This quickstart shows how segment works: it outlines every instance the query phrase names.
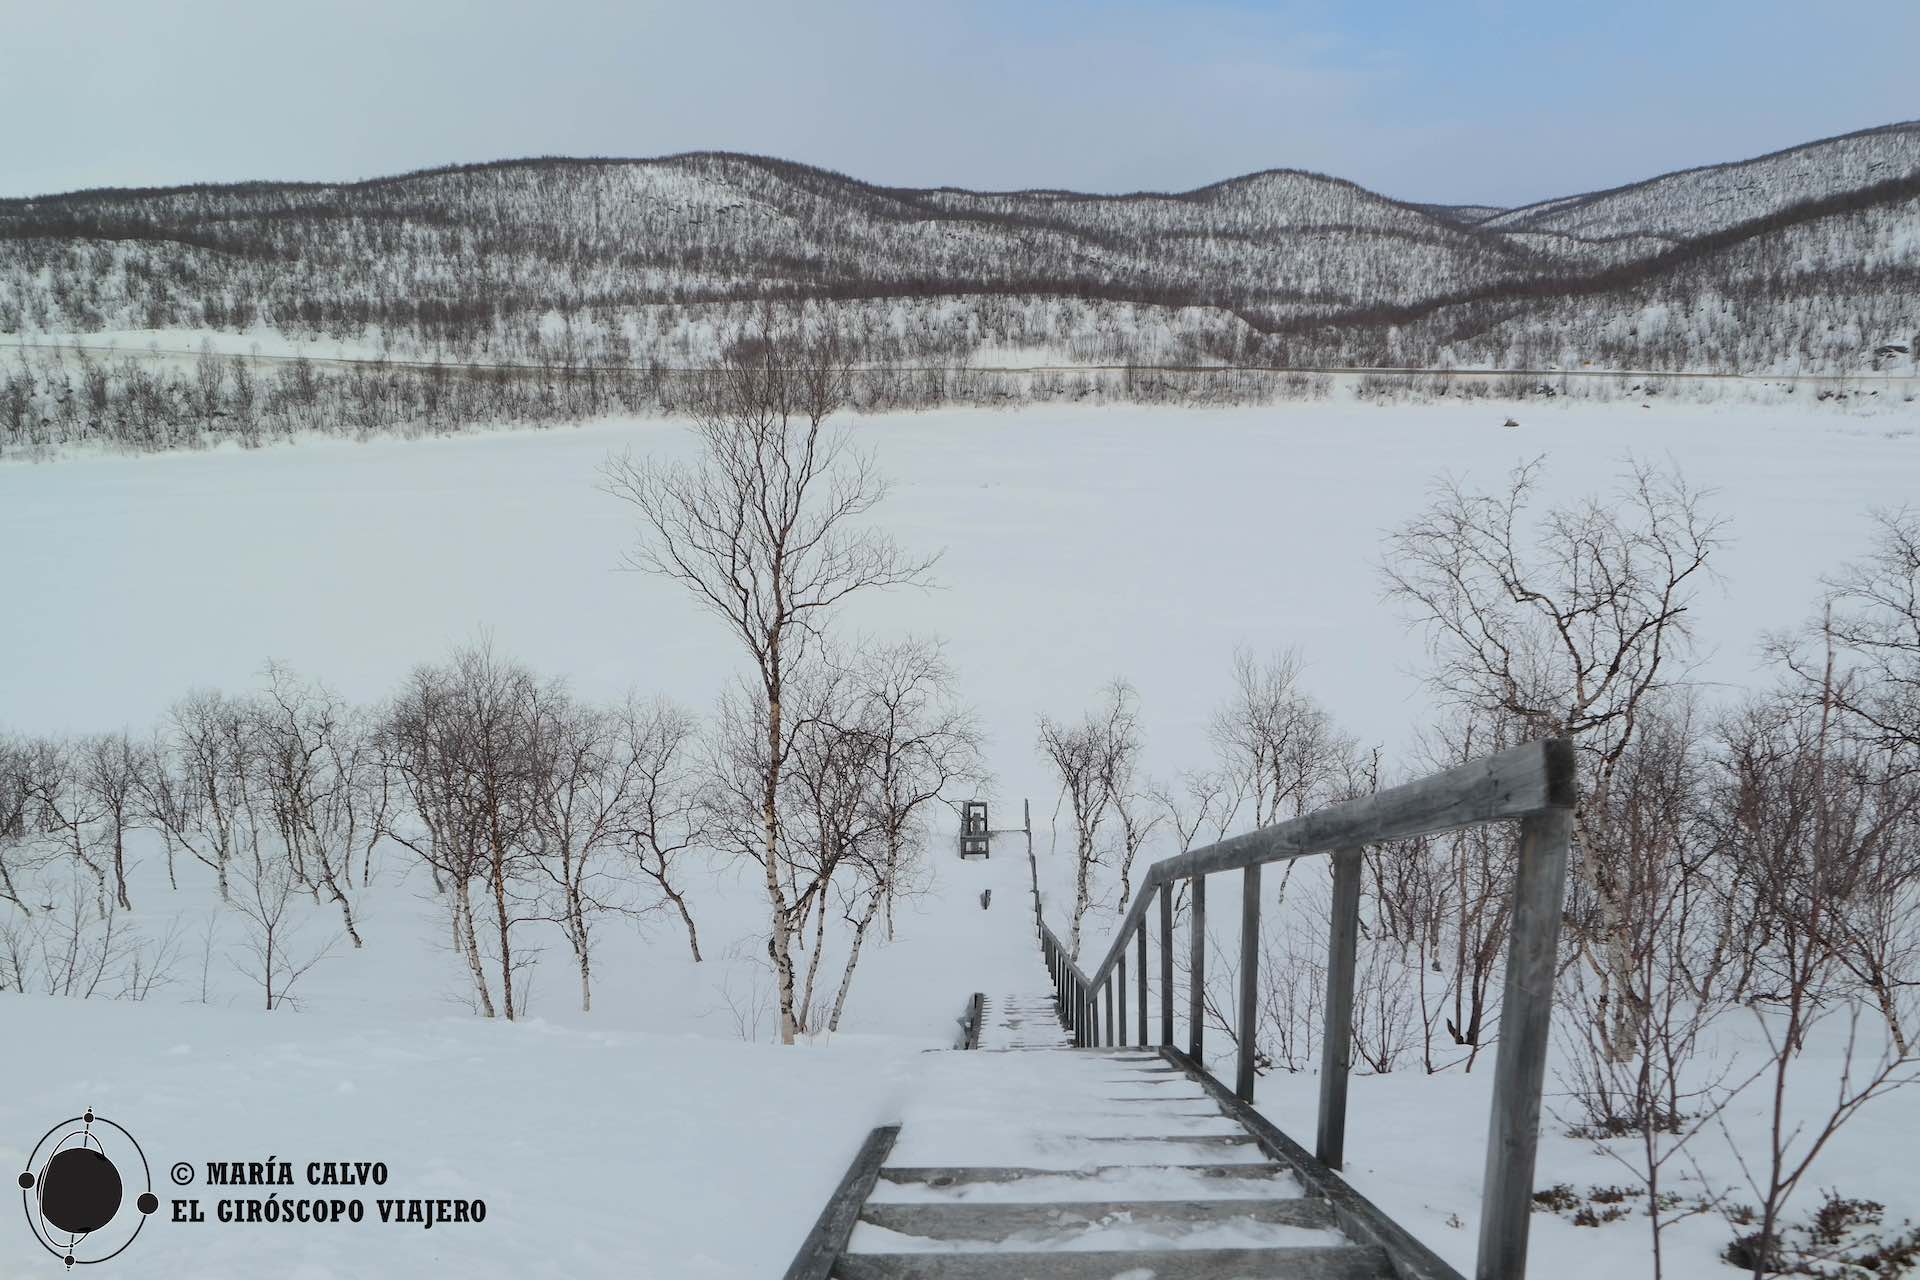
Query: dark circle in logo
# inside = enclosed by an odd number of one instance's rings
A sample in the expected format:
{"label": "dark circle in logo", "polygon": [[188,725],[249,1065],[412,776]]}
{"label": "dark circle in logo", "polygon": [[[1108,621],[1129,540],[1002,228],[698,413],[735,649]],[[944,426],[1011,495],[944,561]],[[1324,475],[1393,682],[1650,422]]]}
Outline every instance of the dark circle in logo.
{"label": "dark circle in logo", "polygon": [[102,1153],[91,1148],[75,1147],[59,1151],[47,1164],[40,1177],[40,1205],[45,1219],[60,1230],[75,1235],[84,1235],[101,1229],[114,1219],[122,1201],[122,1181],[113,1163]]}
{"label": "dark circle in logo", "polygon": [[35,1183],[34,1175],[30,1172],[23,1172],[18,1177],[17,1182],[21,1189],[26,1190],[31,1189]]}
{"label": "dark circle in logo", "polygon": [[157,1197],[150,1192],[140,1194],[136,1202],[137,1210],[144,1215],[149,1215],[157,1211],[159,1202]]}

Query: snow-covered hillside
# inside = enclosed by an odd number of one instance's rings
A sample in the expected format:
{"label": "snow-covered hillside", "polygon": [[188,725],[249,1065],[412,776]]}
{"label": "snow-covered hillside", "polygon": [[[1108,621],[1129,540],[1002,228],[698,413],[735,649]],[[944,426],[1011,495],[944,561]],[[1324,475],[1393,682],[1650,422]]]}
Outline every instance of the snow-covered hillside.
{"label": "snow-covered hillside", "polygon": [[[629,368],[699,361],[746,327],[765,301],[804,304],[863,358],[946,365],[1039,348],[1060,359],[1110,362],[1441,366],[1469,345],[1476,364],[1522,368],[1535,349],[1511,331],[1570,307],[1600,326],[1632,318],[1639,289],[1689,290],[1703,270],[1750,303],[1739,348],[1697,333],[1621,326],[1619,367],[1755,372],[1797,363],[1821,372],[1857,371],[1881,346],[1910,340],[1912,314],[1877,314],[1840,342],[1797,300],[1806,295],[1850,310],[1862,296],[1910,296],[1920,128],[1906,123],[1517,210],[1407,204],[1325,175],[1273,169],[1181,193],[1120,195],[887,188],[786,161],[714,152],[641,160],[534,160],[436,170],[352,184],[275,183],[82,193],[0,201],[0,335],[185,330],[321,337],[415,358]],[[1743,246],[1758,239],[1768,263],[1753,263]],[[1085,314],[1063,327],[1056,306]],[[1771,261],[1795,264],[1784,280]]]}
{"label": "snow-covered hillside", "polygon": [[1504,230],[1552,231],[1593,238],[1647,234],[1681,241],[1772,214],[1797,204],[1834,197],[1913,174],[1920,165],[1920,125],[1905,123],[1799,146],[1753,159],[1686,170],[1607,191],[1558,199],[1495,214],[1477,225]]}

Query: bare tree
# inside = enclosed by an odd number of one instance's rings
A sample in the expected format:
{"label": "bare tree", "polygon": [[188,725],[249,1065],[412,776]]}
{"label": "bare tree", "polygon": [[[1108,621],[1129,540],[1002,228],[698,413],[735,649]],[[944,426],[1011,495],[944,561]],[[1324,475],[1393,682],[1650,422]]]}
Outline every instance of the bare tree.
{"label": "bare tree", "polygon": [[861,522],[887,491],[870,457],[855,450],[847,433],[827,430],[826,421],[847,402],[851,369],[836,340],[768,332],[735,346],[694,380],[684,406],[695,422],[700,457],[691,465],[621,455],[602,469],[606,489],[638,510],[641,539],[628,560],[633,567],[677,582],[728,625],[754,662],[758,696],[751,708],[765,746],[760,758],[759,825],[770,920],[769,955],[774,967],[783,1043],[792,1043],[799,1026],[792,947],[796,914],[780,875],[782,777],[792,745],[785,704],[790,680],[817,649],[837,606],[870,588],[924,582],[934,560],[907,555],[889,536]]}
{"label": "bare tree", "polygon": [[375,727],[329,688],[299,678],[279,664],[269,664],[266,691],[250,705],[253,786],[283,846],[297,882],[340,907],[345,931],[356,949],[363,945],[354,910],[354,857],[368,857],[386,825],[385,788],[375,750]]}
{"label": "bare tree", "polygon": [[[1477,494],[1443,481],[1428,508],[1390,536],[1382,570],[1389,589],[1425,627],[1436,666],[1429,681],[1449,702],[1518,719],[1528,732],[1570,735],[1587,765],[1576,832],[1570,936],[1602,979],[1630,999],[1631,970],[1622,894],[1604,859],[1585,856],[1591,823],[1647,700],[1682,676],[1692,636],[1687,612],[1720,540],[1720,522],[1704,513],[1703,496],[1678,477],[1632,462],[1616,493],[1548,511],[1532,533],[1521,527],[1537,486],[1540,460],[1518,466],[1501,494]],[[1629,1016],[1614,1025],[1623,1035],[1638,1022]],[[1622,1041],[1614,1049],[1623,1059],[1634,1047]]]}
{"label": "bare tree", "polygon": [[242,957],[234,960],[235,969],[261,987],[266,1010],[299,1006],[291,991],[300,979],[331,952],[333,939],[315,949],[301,946],[299,915],[290,912],[298,882],[290,861],[280,857],[263,857],[256,854],[238,863],[239,888],[230,901],[245,923],[246,935],[241,947]]}
{"label": "bare tree", "polygon": [[871,839],[854,846],[855,887],[843,896],[843,916],[852,931],[847,958],[831,1009],[827,1030],[837,1031],[865,937],[878,912],[884,909],[889,939],[893,936],[894,903],[919,891],[923,879],[925,851],[930,835],[926,816],[957,786],[968,787],[986,781],[981,764],[979,733],[971,713],[956,701],[953,674],[936,642],[909,640],[868,652],[858,668],[858,715],[851,729],[862,763],[862,802]]}
{"label": "bare tree", "polygon": [[1195,846],[1204,831],[1215,841],[1225,837],[1240,807],[1242,798],[1230,776],[1222,770],[1190,770],[1182,773],[1174,784],[1158,783],[1151,789],[1174,835],[1177,853],[1186,853]]}
{"label": "bare tree", "polygon": [[[558,688],[540,683],[526,668],[500,658],[484,644],[459,650],[446,665],[418,667],[387,717],[387,759],[399,774],[419,827],[394,830],[393,837],[425,860],[449,894],[454,946],[467,961],[478,1007],[485,1016],[516,1017],[515,980],[527,957],[516,961],[512,930],[525,919],[526,877],[538,837],[536,818],[542,786],[550,767],[539,728],[544,709],[562,698]],[[486,969],[487,952],[479,939],[473,897],[476,887],[489,898],[492,958],[497,968],[501,999],[496,1007]]]}
{"label": "bare tree", "polygon": [[177,922],[158,939],[150,940],[125,923],[116,903],[99,912],[81,869],[67,865],[63,875],[52,874],[36,882],[40,911],[31,914],[21,906],[0,915],[0,991],[34,992],[64,997],[142,1000],[170,980],[179,945]]}
{"label": "bare tree", "polygon": [[23,761],[30,806],[29,825],[39,832],[43,847],[69,856],[95,879],[98,914],[106,916],[109,867],[97,848],[97,827],[105,816],[98,794],[86,784],[82,754],[69,742],[41,737],[29,741]]}
{"label": "bare tree", "polygon": [[37,824],[34,818],[33,754],[26,742],[0,735],[0,897],[26,914],[32,909],[22,896],[20,884],[26,873],[41,862],[36,848]]}
{"label": "bare tree", "polygon": [[[1463,1065],[1469,1072],[1492,1037],[1494,989],[1508,927],[1517,843],[1510,825],[1488,824],[1424,837],[1369,846],[1365,851],[1373,935],[1396,946],[1402,959],[1417,975],[1415,997],[1423,1031],[1423,1062],[1429,1073]],[[1416,759],[1431,769],[1447,769],[1511,746],[1518,727],[1512,717],[1469,711],[1423,735]]]}
{"label": "bare tree", "polygon": [[[1875,514],[1875,543],[1867,559],[1849,567],[1828,583],[1831,604],[1824,623],[1848,669],[1832,682],[1838,704],[1907,768],[1920,772],[1920,509],[1904,508]],[[1816,683],[1821,655],[1815,652],[1812,662],[1788,662],[1810,685]]]}
{"label": "bare tree", "polygon": [[[862,708],[857,667],[832,661],[815,667],[808,678],[794,685],[795,732],[785,774],[782,872],[803,946],[808,923],[814,930],[797,1004],[799,1032],[818,1030],[813,996],[826,945],[826,930],[837,897],[843,911],[862,895],[842,879],[882,860],[877,811],[867,802],[873,742],[861,729]],[[877,893],[870,904],[877,910]]]}
{"label": "bare tree", "polygon": [[1075,900],[1070,922],[1069,953],[1078,959],[1083,921],[1093,897],[1095,868],[1106,865],[1107,853],[1100,840],[1100,831],[1112,805],[1118,758],[1137,750],[1136,695],[1129,682],[1117,677],[1106,686],[1100,707],[1073,724],[1063,724],[1043,715],[1039,722],[1038,749],[1060,779],[1062,800],[1069,807],[1074,829]]}
{"label": "bare tree", "polygon": [[143,796],[146,822],[161,833],[168,850],[170,879],[175,851],[183,851],[214,870],[221,900],[229,897],[229,867],[245,842],[252,819],[249,781],[254,753],[252,742],[254,719],[247,704],[214,691],[196,691],[173,706],[166,731],[159,735]]}
{"label": "bare tree", "polygon": [[1589,856],[1608,859],[1623,907],[1624,949],[1632,964],[1624,982],[1601,983],[1588,965],[1570,963],[1562,973],[1564,1001],[1577,1012],[1578,1040],[1563,1057],[1562,1081],[1579,1112],[1569,1123],[1603,1153],[1631,1171],[1645,1191],[1655,1275],[1664,1269],[1664,1232],[1678,1219],[1703,1210],[1707,1200],[1685,1209],[1664,1189],[1666,1170],[1759,1072],[1697,1061],[1705,1033],[1738,999],[1741,924],[1725,909],[1727,881],[1715,868],[1724,851],[1713,836],[1699,716],[1688,690],[1648,702],[1633,740],[1622,754],[1591,831]]}
{"label": "bare tree", "polygon": [[122,910],[131,910],[126,877],[126,833],[142,821],[138,800],[151,765],[145,750],[135,744],[125,732],[86,737],[76,748],[78,779],[100,821],[101,861],[111,865],[116,903]]}
{"label": "bare tree", "polygon": [[559,926],[571,949],[578,969],[582,1012],[591,1012],[593,930],[599,915],[622,908],[625,884],[608,865],[622,847],[626,812],[637,763],[619,748],[619,725],[612,715],[556,695],[529,709],[539,759],[546,767],[530,772],[530,868],[547,879],[550,904],[543,909],[544,916]]}
{"label": "bare tree", "polygon": [[1133,867],[1139,853],[1166,816],[1150,801],[1154,783],[1139,778],[1138,759],[1142,747],[1136,718],[1129,716],[1123,725],[1117,727],[1118,736],[1108,754],[1106,786],[1117,827],[1118,847],[1119,896],[1114,908],[1117,915],[1124,915],[1131,902]]}
{"label": "bare tree", "polygon": [[1214,715],[1209,729],[1223,769],[1236,780],[1239,790],[1253,800],[1253,824],[1260,828],[1304,813],[1324,802],[1352,753],[1352,744],[1338,734],[1324,709],[1299,687],[1299,658],[1291,651],[1276,653],[1263,662],[1243,648],[1233,655],[1233,695]]}
{"label": "bare tree", "polygon": [[[1735,1244],[1736,1257],[1757,1277],[1780,1268],[1782,1210],[1832,1136],[1873,1099],[1920,1078],[1920,1062],[1890,1034],[1882,1051],[1862,1056],[1858,1021],[1861,993],[1849,983],[1832,919],[1847,912],[1860,890],[1860,868],[1873,864],[1872,846],[1914,818],[1909,791],[1891,786],[1901,775],[1878,744],[1849,741],[1842,731],[1836,639],[1827,646],[1818,702],[1810,706],[1797,689],[1754,701],[1730,719],[1722,732],[1721,799],[1724,851],[1739,874],[1732,887],[1748,944],[1758,952],[1754,990],[1756,1018],[1769,1050],[1763,1073],[1770,1089],[1770,1130],[1763,1160],[1752,1160],[1735,1144],[1744,1174],[1761,1203],[1759,1229]],[[1813,1027],[1838,1009],[1848,1022],[1841,1073],[1828,1110],[1809,1121],[1788,1114],[1788,1087]]]}
{"label": "bare tree", "polygon": [[711,818],[696,777],[692,754],[697,725],[690,713],[662,698],[643,703],[630,698],[616,712],[617,749],[630,773],[630,793],[623,811],[623,824],[633,865],[655,884],[665,901],[673,906],[685,928],[693,961],[701,961],[698,932],[683,889],[677,883],[679,865],[690,852],[706,845]]}

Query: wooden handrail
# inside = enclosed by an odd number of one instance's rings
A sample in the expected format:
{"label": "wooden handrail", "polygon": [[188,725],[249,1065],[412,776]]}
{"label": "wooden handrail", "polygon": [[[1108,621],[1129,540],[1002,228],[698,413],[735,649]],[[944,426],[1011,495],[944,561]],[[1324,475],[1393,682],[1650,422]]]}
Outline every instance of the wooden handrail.
{"label": "wooden handrail", "polygon": [[1091,975],[1090,986],[1105,982],[1131,932],[1141,925],[1152,888],[1191,877],[1419,836],[1485,822],[1523,818],[1556,807],[1571,808],[1575,792],[1573,748],[1569,740],[1547,738],[1451,769],[1156,862],[1149,870],[1111,948]]}
{"label": "wooden handrail", "polygon": [[[1206,875],[1238,869],[1243,875],[1235,1099],[1252,1105],[1258,987],[1260,870],[1265,864],[1321,854],[1333,855],[1334,883],[1316,1156],[1330,1170],[1343,1163],[1363,847],[1497,821],[1519,820],[1520,832],[1484,1182],[1476,1280],[1520,1280],[1524,1275],[1539,1120],[1576,779],[1573,743],[1560,737],[1538,741],[1157,862],[1149,869],[1106,954],[1089,976],[1046,923],[1036,897],[1036,926],[1063,1017],[1077,1045],[1116,1044],[1126,1035],[1125,953],[1130,943],[1137,947],[1138,1044],[1147,1044],[1146,918],[1154,898],[1160,899],[1161,1047],[1172,1050],[1172,893],[1181,882],[1191,884],[1188,1060],[1201,1070]],[[1408,1257],[1403,1272],[1418,1275],[1425,1264]]]}

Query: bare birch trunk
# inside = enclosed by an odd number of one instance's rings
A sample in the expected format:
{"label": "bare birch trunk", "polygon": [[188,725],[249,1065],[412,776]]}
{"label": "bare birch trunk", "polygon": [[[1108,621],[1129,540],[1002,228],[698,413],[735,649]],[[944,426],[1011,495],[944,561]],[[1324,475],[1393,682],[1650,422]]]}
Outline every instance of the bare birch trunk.
{"label": "bare birch trunk", "polygon": [[577,948],[581,983],[582,1012],[591,1012],[590,956],[589,950],[584,942]]}
{"label": "bare birch trunk", "polygon": [[800,1002],[798,1007],[802,1016],[804,1029],[804,1018],[812,1014],[812,1000],[819,964],[824,947],[824,933],[827,914],[825,907],[821,905],[817,918],[813,948],[809,959]]}
{"label": "bare birch trunk", "polygon": [[465,951],[484,1017],[494,1018],[496,1013],[479,950],[469,887],[465,880],[456,878],[455,891],[456,897],[455,906],[457,915],[456,934],[464,932],[461,949]]}
{"label": "bare birch trunk", "polygon": [[1075,904],[1071,924],[1069,948],[1070,955],[1076,962],[1079,958],[1083,917],[1088,909],[1090,901],[1090,885],[1092,861],[1092,848],[1083,838],[1077,849],[1076,886]]}
{"label": "bare birch trunk", "polygon": [[507,1020],[514,1020],[515,1014],[513,1001],[510,935],[502,860],[497,855],[494,860],[492,886],[495,903],[503,987],[503,1012]]}
{"label": "bare birch trunk", "polygon": [[781,704],[777,692],[768,698],[768,761],[765,772],[763,823],[765,839],[765,870],[771,917],[768,950],[774,968],[780,1011],[781,1043],[789,1046],[795,1042],[797,1027],[794,1002],[794,978],[790,947],[789,910],[779,876],[779,825],[777,812],[781,726]]}
{"label": "bare birch trunk", "polygon": [[850,952],[838,986],[828,1025],[829,1032],[837,1032],[853,973],[861,952],[864,935],[875,916],[880,901],[879,896],[872,897],[861,917],[856,921]]}
{"label": "bare birch trunk", "polygon": [[695,923],[689,912],[683,894],[667,887],[663,879],[661,883],[666,896],[676,908],[686,928],[693,961],[697,963],[702,961]]}

